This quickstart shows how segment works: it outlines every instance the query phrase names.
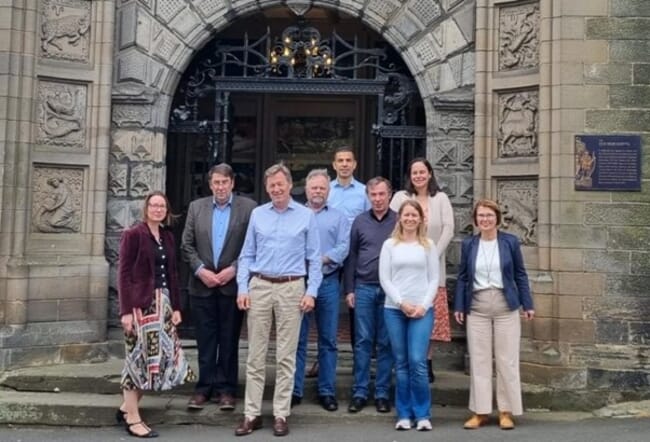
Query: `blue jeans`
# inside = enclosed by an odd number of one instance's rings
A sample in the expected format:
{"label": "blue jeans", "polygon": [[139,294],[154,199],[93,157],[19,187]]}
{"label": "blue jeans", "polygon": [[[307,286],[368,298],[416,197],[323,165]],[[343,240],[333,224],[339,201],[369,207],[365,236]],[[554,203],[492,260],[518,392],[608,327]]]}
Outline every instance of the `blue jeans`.
{"label": "blue jeans", "polygon": [[422,318],[415,319],[409,318],[399,309],[386,308],[384,312],[385,320],[395,361],[396,380],[395,391],[395,405],[398,419],[430,419],[431,397],[427,371],[427,354],[430,336],[434,321],[433,308],[430,308]]}
{"label": "blue jeans", "polygon": [[[323,396],[336,396],[336,371],[338,350],[337,349],[337,336],[340,298],[339,277],[337,273],[324,278],[318,291],[318,295],[316,299],[314,314],[316,320],[318,335],[318,395]],[[296,357],[296,369],[294,379],[293,395],[302,397],[304,392],[304,383],[306,358],[310,319],[312,315],[303,315]]]}
{"label": "blue jeans", "polygon": [[384,320],[384,309],[385,295],[379,284],[360,284],[355,287],[355,311],[354,315],[355,321],[354,367],[353,371],[354,381],[352,392],[354,398],[368,398],[368,389],[370,374],[370,366],[373,342],[376,342],[376,356],[375,399],[389,399],[393,360],[389,339]]}

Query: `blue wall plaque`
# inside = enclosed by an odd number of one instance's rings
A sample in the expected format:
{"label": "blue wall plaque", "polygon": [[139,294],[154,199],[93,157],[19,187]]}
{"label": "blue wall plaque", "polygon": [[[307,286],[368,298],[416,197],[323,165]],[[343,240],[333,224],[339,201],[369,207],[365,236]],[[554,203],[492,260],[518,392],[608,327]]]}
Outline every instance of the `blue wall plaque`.
{"label": "blue wall plaque", "polygon": [[586,191],[641,191],[641,137],[637,135],[575,135],[575,190]]}

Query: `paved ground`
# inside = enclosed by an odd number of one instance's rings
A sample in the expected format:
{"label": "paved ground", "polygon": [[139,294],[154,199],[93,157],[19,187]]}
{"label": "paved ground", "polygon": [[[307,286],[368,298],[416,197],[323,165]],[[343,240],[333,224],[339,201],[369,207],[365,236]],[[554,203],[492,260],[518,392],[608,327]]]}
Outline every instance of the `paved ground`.
{"label": "paved ground", "polygon": [[[529,413],[520,419],[516,429],[506,432],[493,425],[474,431],[463,430],[460,426],[465,413],[464,409],[438,411],[438,416],[434,421],[434,431],[423,433],[414,431],[400,432],[393,430],[390,417],[378,422],[349,421],[342,419],[337,422],[313,422],[305,425],[295,421],[291,426],[291,432],[286,438],[276,438],[271,435],[270,421],[266,422],[264,428],[247,437],[235,438],[232,428],[195,425],[176,426],[172,425],[155,426],[162,436],[155,440],[191,442],[210,441],[266,442],[275,440],[286,442],[365,442],[474,441],[497,441],[538,442],[542,441],[575,442],[647,442],[650,431],[650,419],[644,418],[615,419],[607,418],[587,418],[576,414],[540,413]],[[63,427],[49,428],[0,427],[0,440],[4,442],[95,442],[133,440],[119,426],[96,428],[67,428]]]}

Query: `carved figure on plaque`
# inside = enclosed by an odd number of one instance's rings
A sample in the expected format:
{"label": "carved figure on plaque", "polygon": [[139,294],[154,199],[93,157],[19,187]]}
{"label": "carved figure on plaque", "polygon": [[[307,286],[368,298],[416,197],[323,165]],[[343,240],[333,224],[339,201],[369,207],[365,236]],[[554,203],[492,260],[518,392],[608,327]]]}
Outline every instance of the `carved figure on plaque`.
{"label": "carved figure on plaque", "polygon": [[499,150],[499,157],[511,157],[534,156],[538,154],[538,142],[537,138],[538,122],[538,93],[534,91],[511,93],[499,95],[499,124],[497,137]]}
{"label": "carved figure on plaque", "polygon": [[504,181],[499,183],[497,189],[498,199],[502,209],[502,227],[508,231],[518,236],[522,244],[527,245],[537,245],[537,226],[538,218],[537,213],[538,191],[537,183],[533,180],[522,180],[520,181]]}
{"label": "carved figure on plaque", "polygon": [[575,177],[575,186],[581,188],[591,188],[593,184],[592,176],[596,167],[596,153],[588,150],[585,143],[576,138],[575,155],[576,172]]}
{"label": "carved figure on plaque", "polygon": [[41,48],[43,57],[79,61],[88,61],[89,33],[91,24],[90,11],[90,2],[77,0],[44,0],[42,7],[41,34]]}
{"label": "carved figure on plaque", "polygon": [[38,141],[47,144],[83,147],[84,137],[86,94],[86,86],[41,81],[39,93],[39,126]]}
{"label": "carved figure on plaque", "polygon": [[75,232],[79,231],[80,223],[73,205],[70,189],[62,178],[56,177],[51,177],[46,180],[47,187],[45,197],[41,200],[41,204],[34,216],[34,224],[38,231],[47,233]]}

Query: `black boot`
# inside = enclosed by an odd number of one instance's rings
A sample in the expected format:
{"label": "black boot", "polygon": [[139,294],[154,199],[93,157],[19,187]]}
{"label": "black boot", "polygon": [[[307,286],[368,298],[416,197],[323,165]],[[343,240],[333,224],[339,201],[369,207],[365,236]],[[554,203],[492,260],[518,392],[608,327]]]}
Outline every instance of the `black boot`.
{"label": "black boot", "polygon": [[428,359],[427,361],[428,373],[428,377],[429,383],[434,383],[435,379],[435,376],[432,369],[432,360]]}

